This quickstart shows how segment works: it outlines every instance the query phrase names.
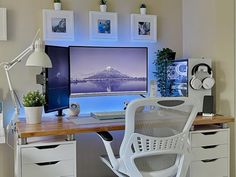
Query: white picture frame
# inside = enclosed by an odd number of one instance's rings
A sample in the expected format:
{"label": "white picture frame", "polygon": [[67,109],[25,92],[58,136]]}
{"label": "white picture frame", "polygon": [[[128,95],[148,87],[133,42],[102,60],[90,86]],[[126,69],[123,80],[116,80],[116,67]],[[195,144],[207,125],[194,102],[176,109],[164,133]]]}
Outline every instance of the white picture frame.
{"label": "white picture frame", "polygon": [[0,40],[7,40],[7,9],[5,8],[0,8]]}
{"label": "white picture frame", "polygon": [[57,10],[58,11],[53,10],[43,9],[43,37],[45,41],[73,41],[74,39],[74,15],[73,11]]}
{"label": "white picture frame", "polygon": [[117,40],[118,31],[117,20],[117,13],[111,12],[102,12],[90,11],[89,14],[89,20],[90,38],[92,40]]}
{"label": "white picture frame", "polygon": [[131,39],[132,41],[149,42],[157,42],[157,16],[155,15],[147,15],[135,14],[131,14]]}

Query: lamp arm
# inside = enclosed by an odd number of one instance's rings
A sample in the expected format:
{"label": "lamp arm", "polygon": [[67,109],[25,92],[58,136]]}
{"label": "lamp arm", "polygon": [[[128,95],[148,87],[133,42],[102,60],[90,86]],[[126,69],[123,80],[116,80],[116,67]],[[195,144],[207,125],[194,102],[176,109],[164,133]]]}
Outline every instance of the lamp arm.
{"label": "lamp arm", "polygon": [[18,122],[19,108],[19,106],[18,106],[16,98],[12,85],[9,73],[9,70],[6,69],[6,66],[4,66],[5,72],[6,75],[9,88],[11,97],[12,99],[15,111],[14,121],[17,122]]}
{"label": "lamp arm", "polygon": [[15,65],[22,60],[22,58],[26,55],[31,51],[34,49],[34,45],[37,38],[40,32],[40,29],[38,29],[35,36],[34,37],[33,41],[32,41],[31,45],[22,52],[10,62],[6,64],[5,63],[5,67],[4,65],[5,71],[7,67],[7,70],[9,70]]}
{"label": "lamp arm", "polygon": [[39,34],[40,30],[41,29],[39,29],[36,34],[30,46],[28,47],[22,52],[17,56],[10,62],[5,62],[0,64],[0,65],[4,65],[4,68],[7,79],[8,85],[10,92],[10,93],[13,103],[15,110],[14,121],[17,122],[18,122],[19,108],[19,107],[17,103],[16,96],[14,90],[12,86],[12,82],[9,73],[9,71],[18,63],[30,52],[34,49],[34,44]]}
{"label": "lamp arm", "polygon": [[8,85],[10,92],[10,93],[13,103],[15,110],[14,121],[17,122],[18,120],[19,111],[19,107],[17,103],[16,96],[14,90],[12,86],[12,82],[10,77],[9,72],[15,65],[21,61],[23,57],[29,53],[29,52],[33,50],[33,46],[31,45],[21,53],[10,62],[9,63],[5,63],[4,68],[7,79]]}
{"label": "lamp arm", "polygon": [[32,40],[31,46],[34,46],[34,44],[40,32],[40,29],[38,29],[35,36],[34,37],[33,42]]}
{"label": "lamp arm", "polygon": [[31,44],[29,47],[22,52],[10,62],[4,65],[4,69],[9,71],[9,70],[22,60],[22,58],[26,55],[31,51],[33,50],[33,46]]}

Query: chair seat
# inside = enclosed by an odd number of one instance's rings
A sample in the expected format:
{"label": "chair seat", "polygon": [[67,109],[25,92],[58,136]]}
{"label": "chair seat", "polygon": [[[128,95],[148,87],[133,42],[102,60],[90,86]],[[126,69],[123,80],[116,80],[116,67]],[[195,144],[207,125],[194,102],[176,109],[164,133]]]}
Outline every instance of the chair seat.
{"label": "chair seat", "polygon": [[[176,165],[172,165],[174,166],[171,166],[165,169],[157,171],[140,171],[143,177],[164,177],[162,176],[169,177],[174,177],[176,175],[178,168]],[[117,171],[112,168],[111,164],[107,155],[101,155],[100,158],[114,173],[120,177],[128,177],[128,176],[122,173]],[[119,156],[119,155],[115,155],[115,156],[118,160]]]}
{"label": "chair seat", "polygon": [[174,165],[170,167],[162,170],[156,171],[140,171],[143,177],[164,177],[162,176],[168,177],[172,177],[176,176],[176,175],[178,168],[176,165]]}

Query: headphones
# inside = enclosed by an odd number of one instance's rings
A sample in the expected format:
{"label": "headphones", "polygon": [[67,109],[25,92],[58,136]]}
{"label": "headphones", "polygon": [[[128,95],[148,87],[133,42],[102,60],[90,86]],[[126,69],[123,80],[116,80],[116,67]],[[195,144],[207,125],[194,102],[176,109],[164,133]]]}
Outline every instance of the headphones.
{"label": "headphones", "polygon": [[198,90],[202,88],[206,89],[210,89],[214,86],[215,82],[214,78],[213,77],[213,73],[211,67],[205,63],[200,63],[196,65],[192,68],[192,79],[190,81],[190,85],[194,90]]}

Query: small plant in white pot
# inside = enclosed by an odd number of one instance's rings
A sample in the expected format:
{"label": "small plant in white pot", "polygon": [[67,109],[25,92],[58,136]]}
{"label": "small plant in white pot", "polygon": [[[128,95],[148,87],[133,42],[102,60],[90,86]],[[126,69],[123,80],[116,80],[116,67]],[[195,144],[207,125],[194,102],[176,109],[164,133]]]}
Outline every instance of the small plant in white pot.
{"label": "small plant in white pot", "polygon": [[61,0],[54,0],[54,9],[57,10],[61,10]]}
{"label": "small plant in white pot", "polygon": [[23,104],[25,109],[26,123],[29,124],[34,124],[41,123],[42,112],[43,110],[43,106],[46,102],[45,101],[45,96],[41,93],[38,91],[31,91],[27,93],[27,94],[23,96]]}
{"label": "small plant in white pot", "polygon": [[107,1],[105,0],[101,0],[100,5],[100,11],[102,12],[106,12],[107,10],[107,4],[106,6]]}
{"label": "small plant in white pot", "polygon": [[146,13],[146,6],[143,2],[140,6],[140,13],[141,15],[145,15]]}

